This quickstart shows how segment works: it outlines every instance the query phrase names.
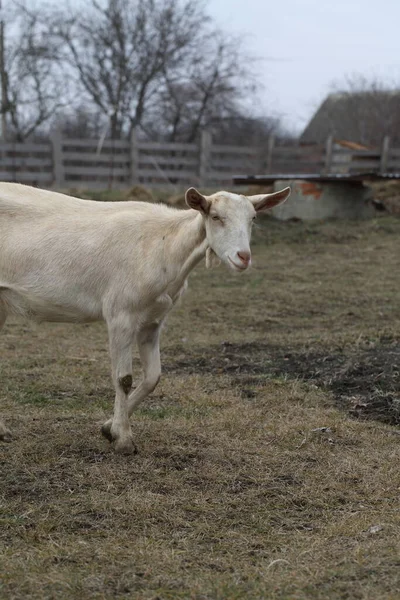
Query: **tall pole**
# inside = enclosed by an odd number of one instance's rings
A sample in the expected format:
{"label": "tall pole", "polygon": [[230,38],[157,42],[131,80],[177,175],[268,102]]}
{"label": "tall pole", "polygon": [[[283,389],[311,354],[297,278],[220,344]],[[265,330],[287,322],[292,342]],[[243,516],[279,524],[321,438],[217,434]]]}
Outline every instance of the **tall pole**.
{"label": "tall pole", "polygon": [[6,110],[7,100],[7,87],[5,67],[4,44],[4,23],[2,9],[2,0],[0,0],[0,67],[1,89],[1,138],[4,142],[7,136]]}

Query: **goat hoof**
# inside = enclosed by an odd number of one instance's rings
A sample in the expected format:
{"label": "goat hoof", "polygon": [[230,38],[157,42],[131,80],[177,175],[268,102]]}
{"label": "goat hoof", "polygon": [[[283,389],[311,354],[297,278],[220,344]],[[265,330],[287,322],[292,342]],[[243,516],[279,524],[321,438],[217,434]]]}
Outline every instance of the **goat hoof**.
{"label": "goat hoof", "polygon": [[119,441],[116,435],[113,435],[112,430],[112,420],[108,420],[110,421],[105,422],[101,428],[101,432],[103,436],[111,443],[115,442],[115,449],[116,453],[128,455],[137,454],[138,451],[136,446],[131,438],[125,438]]}
{"label": "goat hoof", "polygon": [[138,450],[136,446],[132,440],[126,440],[122,442],[117,441],[115,445],[115,452],[119,454],[126,455],[133,455],[138,453]]}
{"label": "goat hoof", "polygon": [[13,437],[10,431],[4,427],[1,427],[0,430],[0,441],[3,442],[9,443],[12,441]]}
{"label": "goat hoof", "polygon": [[103,424],[103,425],[101,428],[101,433],[111,444],[113,441],[113,437],[111,433],[112,420],[110,420]]}

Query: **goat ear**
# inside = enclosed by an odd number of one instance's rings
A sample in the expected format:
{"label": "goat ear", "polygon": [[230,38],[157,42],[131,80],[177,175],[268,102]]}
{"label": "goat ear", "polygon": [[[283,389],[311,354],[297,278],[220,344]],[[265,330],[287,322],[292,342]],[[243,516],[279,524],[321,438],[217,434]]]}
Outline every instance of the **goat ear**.
{"label": "goat ear", "polygon": [[252,202],[254,207],[257,212],[267,210],[275,207],[281,204],[286,201],[289,196],[291,191],[290,187],[283,188],[284,189],[274,193],[268,194],[263,194],[248,196],[249,200]]}
{"label": "goat ear", "polygon": [[208,214],[210,206],[210,202],[208,201],[206,197],[201,194],[194,188],[189,188],[186,192],[185,197],[187,205],[191,208],[199,211],[204,214]]}

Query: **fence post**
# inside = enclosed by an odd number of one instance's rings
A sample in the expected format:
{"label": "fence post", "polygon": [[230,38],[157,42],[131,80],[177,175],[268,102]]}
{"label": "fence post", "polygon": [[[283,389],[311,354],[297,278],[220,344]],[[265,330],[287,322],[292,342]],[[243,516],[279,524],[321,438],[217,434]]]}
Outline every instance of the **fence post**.
{"label": "fence post", "polygon": [[266,168],[266,172],[271,174],[272,170],[273,152],[275,144],[275,137],[273,134],[269,136],[268,141],[267,147]]}
{"label": "fence post", "polygon": [[208,174],[211,160],[211,156],[212,138],[210,132],[203,130],[201,133],[199,149],[199,171],[198,171],[200,186],[207,186]]}
{"label": "fence post", "polygon": [[390,144],[390,136],[386,135],[385,135],[383,139],[381,152],[380,165],[380,173],[383,174],[387,172],[388,168],[388,163]]}
{"label": "fence post", "polygon": [[330,173],[332,168],[333,148],[333,136],[329,135],[326,141],[325,148],[325,158],[323,171],[326,175]]}
{"label": "fence post", "polygon": [[137,137],[136,129],[132,128],[130,139],[130,184],[133,185],[139,183],[139,151]]}
{"label": "fence post", "polygon": [[52,131],[51,138],[52,149],[53,171],[53,179],[54,183],[57,188],[62,188],[65,183],[65,178],[63,161],[62,142],[62,136],[60,130]]}

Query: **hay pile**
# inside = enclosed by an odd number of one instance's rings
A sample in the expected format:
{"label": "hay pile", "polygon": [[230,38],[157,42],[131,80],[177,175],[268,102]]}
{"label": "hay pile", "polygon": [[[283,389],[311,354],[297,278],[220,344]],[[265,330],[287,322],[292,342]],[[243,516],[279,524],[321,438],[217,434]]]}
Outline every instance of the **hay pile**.
{"label": "hay pile", "polygon": [[373,194],[373,200],[375,205],[379,206],[391,214],[400,216],[400,181],[380,181],[378,182],[370,183],[369,186],[372,190]]}
{"label": "hay pile", "polygon": [[152,192],[147,188],[141,185],[135,185],[125,192],[125,199],[131,201],[151,202],[155,202],[156,200]]}

